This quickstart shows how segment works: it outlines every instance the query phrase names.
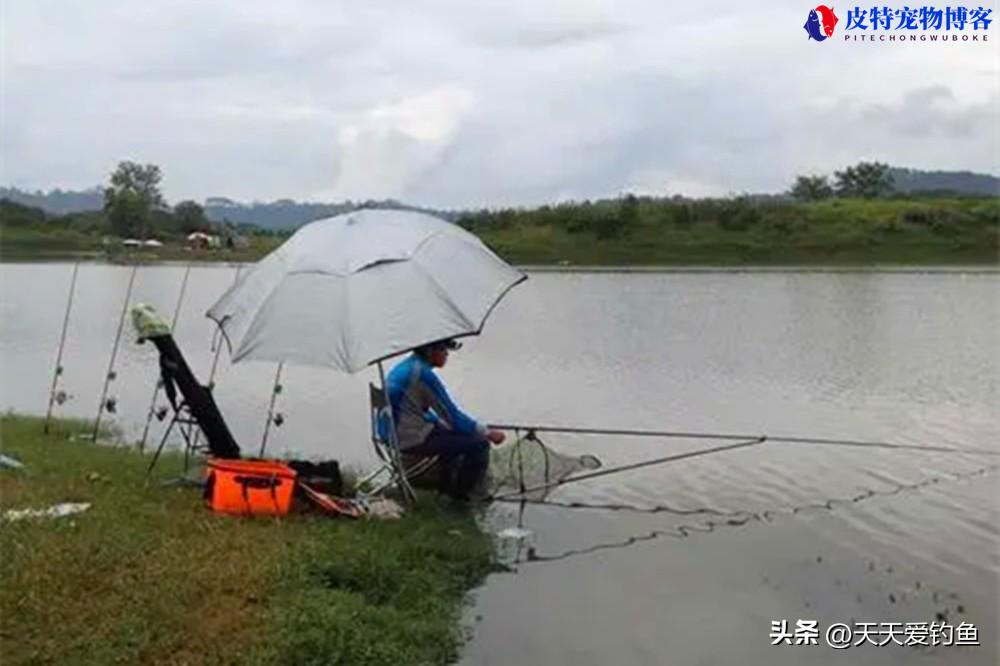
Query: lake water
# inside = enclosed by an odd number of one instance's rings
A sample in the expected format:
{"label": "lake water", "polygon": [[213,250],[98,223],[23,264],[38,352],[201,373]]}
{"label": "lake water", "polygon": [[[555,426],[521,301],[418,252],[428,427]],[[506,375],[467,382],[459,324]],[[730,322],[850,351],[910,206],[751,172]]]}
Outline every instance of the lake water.
{"label": "lake water", "polygon": [[[550,500],[674,511],[605,510],[528,505],[521,523],[533,532],[530,557],[522,549],[508,572],[494,574],[476,594],[466,616],[473,633],[464,658],[466,664],[731,664],[864,663],[997,664],[1000,623],[1000,498],[995,457],[770,443],[584,482],[559,489]],[[1000,273],[954,270],[945,272],[793,272],[535,273],[500,304],[480,338],[470,340],[442,373],[452,392],[471,413],[495,422],[508,422],[847,438],[1000,450],[997,385],[1000,374]],[[72,265],[1,264],[0,349],[3,409],[45,413]],[[270,433],[268,452],[334,456],[359,468],[373,464],[368,442],[366,382],[377,380],[373,370],[350,377],[315,368],[285,367],[277,407],[286,421]],[[97,264],[81,265],[67,339],[61,387],[71,396],[56,414],[94,418],[131,269]],[[955,625],[969,621],[979,629],[980,647],[826,647],[822,631],[834,622],[932,622],[940,616]],[[224,353],[216,380],[218,402],[241,446],[254,453],[260,445],[276,366],[265,363],[230,365]],[[175,336],[195,372],[205,382],[212,364],[212,325],[202,314],[234,280],[236,267],[220,265],[192,269]],[[110,393],[118,402],[112,420],[131,440],[141,436],[156,377],[156,350],[136,343],[127,324]],[[544,441],[563,452],[594,453],[608,466],[704,447],[706,442],[553,435]],[[140,266],[132,300],[151,303],[168,316],[173,313],[185,266]],[[818,646],[770,646],[771,621],[817,620],[821,632]],[[518,506],[501,504],[486,517],[494,530],[517,523]],[[165,424],[154,421],[149,440],[156,442]]]}

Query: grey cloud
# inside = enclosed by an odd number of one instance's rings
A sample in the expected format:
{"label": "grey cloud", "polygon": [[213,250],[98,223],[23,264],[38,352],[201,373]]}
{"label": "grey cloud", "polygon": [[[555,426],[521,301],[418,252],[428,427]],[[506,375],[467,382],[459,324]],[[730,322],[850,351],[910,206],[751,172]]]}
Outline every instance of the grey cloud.
{"label": "grey cloud", "polygon": [[518,29],[511,29],[498,26],[490,30],[485,30],[480,33],[482,43],[496,47],[517,47],[533,49],[541,49],[564,46],[599,40],[628,33],[629,28],[621,24],[593,24],[561,28],[557,26],[531,26]]}
{"label": "grey cloud", "polygon": [[947,86],[935,85],[910,91],[895,106],[873,105],[860,109],[857,113],[860,123],[869,126],[873,126],[910,139],[935,135],[960,139],[985,135],[997,120],[997,104],[995,98],[992,103],[983,104],[961,105]]}
{"label": "grey cloud", "polygon": [[699,7],[676,8],[654,2],[613,3],[602,0],[557,0],[542,7],[526,0],[468,3],[432,0],[416,5],[391,1],[354,3],[151,0],[142,4],[5,1],[7,37],[3,45],[4,182],[25,187],[80,187],[102,182],[118,160],[128,158],[161,163],[170,199],[219,195],[248,199],[390,196],[437,206],[520,204],[609,195],[637,186],[663,194],[691,189],[714,193],[784,189],[795,172],[832,170],[859,159],[880,159],[909,166],[958,167],[997,172],[998,65],[984,48],[886,52],[839,43],[810,44],[800,39],[801,6],[771,6],[752,13],[736,2],[708,13]]}

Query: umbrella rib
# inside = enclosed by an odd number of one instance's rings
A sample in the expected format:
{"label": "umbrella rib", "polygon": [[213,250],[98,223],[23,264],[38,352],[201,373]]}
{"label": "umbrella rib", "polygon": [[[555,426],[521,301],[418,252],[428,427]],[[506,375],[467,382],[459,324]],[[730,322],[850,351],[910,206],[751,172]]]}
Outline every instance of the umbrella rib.
{"label": "umbrella rib", "polygon": [[410,259],[416,256],[423,247],[425,245],[437,237],[445,234],[445,231],[441,230],[432,233],[428,235],[419,242],[413,249],[410,254]]}
{"label": "umbrella rib", "polygon": [[255,309],[253,315],[242,333],[239,337],[239,345],[235,351],[231,347],[232,362],[236,362],[243,358],[250,350],[244,348],[246,344],[248,334],[253,330],[261,315],[266,309],[266,307],[272,300],[283,282],[281,279],[277,283]]}
{"label": "umbrella rib", "polygon": [[286,275],[319,275],[339,277],[345,277],[350,274],[350,270],[346,273],[338,271],[325,270],[319,269],[296,269],[287,271]]}
{"label": "umbrella rib", "polygon": [[[506,294],[515,287],[528,279],[527,274],[521,273],[519,277],[500,292],[488,309],[478,327],[473,331],[450,336],[455,338],[481,334],[482,329],[487,319]],[[401,350],[376,358],[371,359],[368,363],[370,365],[377,362],[386,360],[395,356],[405,353],[410,350]]]}
{"label": "umbrella rib", "polygon": [[476,329],[478,325],[473,322],[469,321],[468,317],[454,304],[447,291],[424,267],[417,262],[411,260],[412,265],[420,271],[429,281],[435,291],[448,306],[452,312],[458,316],[466,325]]}
{"label": "umbrella rib", "polygon": [[[490,249],[479,238],[470,234],[460,227],[453,229],[443,229],[430,234],[421,240],[414,248],[411,253],[411,259],[419,254],[420,250],[427,244],[440,236],[449,236],[460,242],[464,243],[477,249]],[[465,233],[454,233],[460,231]]]}
{"label": "umbrella rib", "polygon": [[528,279],[527,275],[523,273],[520,273],[519,277],[501,290],[485,313],[476,332],[479,334],[484,326],[486,321],[496,307],[506,294],[515,287]]}
{"label": "umbrella rib", "polygon": [[341,279],[343,284],[344,324],[340,329],[340,345],[342,353],[342,358],[347,361],[346,365],[350,366],[351,351],[348,346],[349,340],[353,339],[353,335],[348,335],[352,319],[349,314],[352,308],[350,281],[349,276],[342,276]]}

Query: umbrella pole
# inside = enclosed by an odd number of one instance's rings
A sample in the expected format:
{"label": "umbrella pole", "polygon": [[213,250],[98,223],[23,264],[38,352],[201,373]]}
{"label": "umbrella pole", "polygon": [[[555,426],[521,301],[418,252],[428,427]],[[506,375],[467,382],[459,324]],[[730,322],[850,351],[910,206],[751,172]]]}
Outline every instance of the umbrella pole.
{"label": "umbrella pole", "polygon": [[388,398],[388,393],[383,365],[382,361],[378,361],[377,366],[382,389],[385,396],[388,407],[387,411],[390,425],[390,436],[391,440],[389,448],[389,454],[396,469],[396,473],[399,479],[400,489],[405,499],[409,502],[414,502],[416,498],[415,493],[406,476],[400,453],[395,421],[391,404]]}

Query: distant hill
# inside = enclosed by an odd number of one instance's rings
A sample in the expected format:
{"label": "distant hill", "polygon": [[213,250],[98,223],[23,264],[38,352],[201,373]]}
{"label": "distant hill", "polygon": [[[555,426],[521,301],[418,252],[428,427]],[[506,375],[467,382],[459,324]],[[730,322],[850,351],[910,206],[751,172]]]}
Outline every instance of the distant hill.
{"label": "distant hill", "polygon": [[892,168],[891,172],[896,190],[903,193],[926,192],[953,193],[967,195],[996,196],[1000,195],[1000,178],[986,174],[980,174],[967,171],[925,171],[902,168]]}
{"label": "distant hill", "polygon": [[39,208],[50,214],[59,215],[74,212],[103,210],[103,188],[96,186],[92,188],[80,191],[67,191],[56,189],[47,192],[37,191],[33,192],[7,187],[0,187],[0,199],[7,199],[15,203],[30,207]]}
{"label": "distant hill", "polygon": [[[206,215],[210,220],[218,222],[227,221],[234,224],[247,224],[271,230],[290,230],[314,220],[364,208],[375,208],[409,210],[425,212],[453,221],[458,218],[458,213],[412,206],[393,200],[370,200],[362,202],[319,203],[305,202],[283,199],[271,202],[243,203],[220,197],[209,197],[204,203]],[[103,189],[96,187],[80,191],[65,191],[57,189],[47,192],[38,191],[32,192],[9,187],[0,187],[0,200],[6,199],[17,204],[40,209],[51,215],[61,215],[73,212],[98,211],[103,209]]]}
{"label": "distant hill", "polygon": [[371,200],[363,202],[320,203],[298,202],[286,199],[265,203],[256,202],[251,204],[242,203],[223,198],[208,198],[205,203],[206,215],[210,220],[249,224],[264,228],[284,230],[293,229],[312,221],[363,208],[373,208],[417,211],[429,213],[453,221],[459,217],[457,213],[408,205],[394,200]]}

